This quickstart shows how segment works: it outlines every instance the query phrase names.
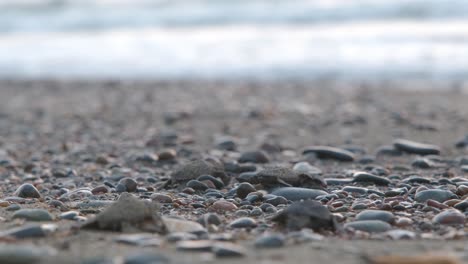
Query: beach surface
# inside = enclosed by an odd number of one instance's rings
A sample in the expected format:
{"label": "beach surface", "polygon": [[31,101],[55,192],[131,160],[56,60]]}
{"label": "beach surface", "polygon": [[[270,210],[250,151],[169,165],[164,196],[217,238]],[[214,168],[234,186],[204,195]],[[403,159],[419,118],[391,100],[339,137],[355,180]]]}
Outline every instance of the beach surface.
{"label": "beach surface", "polygon": [[[0,81],[0,238],[0,259],[7,254],[1,248],[12,247],[11,259],[23,264],[20,248],[29,246],[42,252],[31,257],[33,261],[44,263],[154,263],[150,262],[130,262],[129,255],[157,254],[169,259],[171,263],[320,263],[364,263],[364,258],[390,254],[406,256],[426,254],[451,255],[461,263],[468,263],[468,209],[452,209],[454,205],[467,200],[468,168],[468,89],[463,83],[436,81],[341,81],[324,79],[307,81],[88,81],[56,80]],[[337,198],[323,197],[320,201],[338,217],[340,227],[353,222],[358,214],[367,209],[391,212],[396,220],[390,224],[390,230],[406,230],[405,236],[391,237],[391,233],[347,230],[340,234],[329,231],[309,232],[308,242],[298,242],[270,218],[292,203],[280,204],[269,210],[259,209],[266,202],[260,198],[248,203],[236,193],[242,173],[231,168],[241,164],[252,167],[257,171],[273,166],[292,168],[296,163],[305,161],[319,170],[318,175],[328,183],[325,192],[339,194]],[[122,178],[131,178],[138,188],[130,192],[141,200],[172,200],[161,205],[159,214],[177,216],[184,220],[196,220],[212,211],[215,202],[224,199],[237,209],[218,208],[216,212],[222,223],[205,227],[203,239],[215,244],[222,240],[229,241],[226,247],[241,256],[227,257],[213,249],[189,248],[167,241],[168,235],[152,235],[156,245],[137,246],[116,242],[117,238],[128,232],[83,229],[81,225],[103,211],[106,206],[91,209],[81,202],[116,201],[122,191],[119,187]],[[200,160],[210,157],[230,165],[229,182],[211,193],[198,182],[213,187],[214,182],[198,181],[191,190],[162,186],[176,170],[195,159]],[[354,161],[344,162],[301,153],[308,146],[329,146],[352,152]],[[395,139],[405,139],[437,146],[437,155],[424,156],[397,150],[392,154]],[[12,229],[43,223],[53,224],[54,230],[38,236],[21,238],[5,235]],[[265,250],[253,242],[265,232],[284,235],[284,246]],[[31,221],[13,215],[25,208],[40,209],[49,213],[53,220],[43,222]],[[416,201],[417,192],[439,189],[452,193],[451,198],[436,202]],[[353,179],[360,170],[388,180],[385,184],[362,182]],[[32,183],[40,193],[40,197],[18,197],[18,187],[25,183]],[[433,218],[446,210],[458,210],[452,224],[439,223]],[[232,228],[230,222],[247,216],[256,223],[245,228]],[[251,182],[259,196],[270,194],[271,190]],[[260,152],[268,157],[266,161],[257,155],[241,162],[247,152]],[[346,186],[364,188],[364,194],[342,191]],[[70,220],[60,219],[60,214],[76,211],[78,216]],[[331,179],[352,180],[336,186]],[[406,188],[401,194],[391,195],[390,190]],[[389,152],[382,151],[383,146],[388,146]],[[356,206],[358,199],[363,206]]]}

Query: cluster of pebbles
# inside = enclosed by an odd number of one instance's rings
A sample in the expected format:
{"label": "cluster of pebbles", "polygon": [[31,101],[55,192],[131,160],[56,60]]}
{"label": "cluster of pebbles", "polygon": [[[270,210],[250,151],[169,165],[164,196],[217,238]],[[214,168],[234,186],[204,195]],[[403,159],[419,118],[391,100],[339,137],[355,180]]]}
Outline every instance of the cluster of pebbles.
{"label": "cluster of pebbles", "polygon": [[[331,239],[350,240],[416,240],[425,239],[466,240],[468,236],[468,155],[445,156],[442,147],[405,139],[397,139],[379,147],[371,156],[364,147],[353,145],[330,146],[330,144],[306,146],[298,149],[284,149],[280,144],[266,143],[255,149],[241,152],[242,140],[225,134],[213,141],[214,148],[203,150],[189,147],[195,143],[191,137],[173,132],[147,137],[141,151],[132,151],[132,146],[125,145],[125,140],[104,146],[86,145],[86,151],[63,142],[59,150],[53,149],[41,156],[31,153],[28,159],[21,159],[14,149],[0,149],[0,178],[2,182],[0,197],[0,263],[30,263],[52,258],[67,250],[66,245],[39,245],[39,241],[65,241],[85,232],[108,232],[115,235],[111,243],[143,247],[165,247],[169,250],[210,254],[216,258],[241,258],[249,255],[251,247],[262,250]],[[160,254],[147,253],[107,256],[82,257],[81,263],[169,263],[172,259]],[[182,112],[166,116],[165,123],[170,125],[191,117],[189,113]],[[453,142],[453,149],[461,154],[468,145],[468,138]]]}

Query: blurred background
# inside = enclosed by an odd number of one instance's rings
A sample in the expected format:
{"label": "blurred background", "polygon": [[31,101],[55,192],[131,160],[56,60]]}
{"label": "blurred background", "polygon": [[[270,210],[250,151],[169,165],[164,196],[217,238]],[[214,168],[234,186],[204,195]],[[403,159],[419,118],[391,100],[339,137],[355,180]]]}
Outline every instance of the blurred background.
{"label": "blurred background", "polygon": [[440,79],[462,79],[468,72],[468,0],[213,0],[0,0],[0,78],[134,78],[157,79],[204,78],[226,79],[241,78],[349,78],[367,79],[416,77]]}

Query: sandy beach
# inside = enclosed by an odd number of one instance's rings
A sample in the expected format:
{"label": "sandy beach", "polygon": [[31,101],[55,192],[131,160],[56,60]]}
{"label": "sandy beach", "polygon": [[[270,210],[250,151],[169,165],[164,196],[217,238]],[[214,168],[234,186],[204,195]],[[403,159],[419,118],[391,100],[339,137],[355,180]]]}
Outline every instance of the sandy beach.
{"label": "sandy beach", "polygon": [[[65,81],[54,80],[0,81],[0,259],[0,263],[167,263],[298,263],[365,263],[363,258],[390,254],[408,256],[425,254],[450,255],[460,263],[468,263],[468,233],[467,208],[468,189],[468,90],[462,83],[438,81],[341,81],[324,79],[309,81]],[[312,198],[327,208],[343,231],[318,229],[296,234],[271,219],[294,202],[295,199],[272,194],[285,186],[282,181],[274,182],[274,188],[258,179],[250,181],[257,173],[272,167],[286,168],[291,172],[300,161],[309,169],[318,171],[307,175],[325,182],[324,195]],[[111,203],[89,206],[98,201],[115,201],[126,191],[141,200],[159,202],[158,216],[177,216],[183,223],[167,234],[151,234],[152,244],[133,245],[116,241],[125,233],[152,233],[131,222],[132,232],[122,229],[111,231],[86,229],[81,226],[104,211]],[[176,172],[194,160],[213,159],[220,163],[227,178],[197,179],[200,175],[188,176],[191,183],[175,181],[165,184]],[[385,230],[367,232],[351,225],[359,213],[368,210],[390,212],[392,221],[376,220]],[[51,223],[52,229],[36,236],[27,233],[12,236],[11,229]],[[283,244],[274,248],[264,248],[256,239],[267,234],[277,234]],[[316,146],[329,146],[352,156],[352,161],[342,161],[333,154],[322,155]],[[205,223],[193,231],[185,221],[196,221],[208,214],[215,214],[221,222]],[[18,216],[18,212],[27,208],[39,209],[52,217],[35,221],[33,216]],[[166,258],[150,262],[128,260],[133,255],[155,254]],[[410,146],[394,144],[398,138],[430,145],[409,152]],[[422,201],[417,194],[430,190],[442,190],[449,195],[446,199],[430,194]],[[30,182],[40,195],[23,194],[18,187]],[[20,251],[23,246],[39,250],[27,259]],[[190,240],[209,242],[209,246],[180,244]],[[240,184],[248,190],[245,196],[238,192]],[[248,218],[236,228],[233,222],[242,218]],[[63,219],[63,213],[73,211],[71,219]],[[447,211],[453,215],[437,217]],[[287,184],[300,189],[301,184]],[[217,201],[226,202],[214,208]],[[358,177],[362,171],[366,176]]]}

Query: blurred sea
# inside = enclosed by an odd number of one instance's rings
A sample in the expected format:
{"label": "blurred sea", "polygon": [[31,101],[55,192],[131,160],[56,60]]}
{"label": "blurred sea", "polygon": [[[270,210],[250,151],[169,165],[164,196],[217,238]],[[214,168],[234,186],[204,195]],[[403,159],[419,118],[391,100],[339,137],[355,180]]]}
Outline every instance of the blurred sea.
{"label": "blurred sea", "polygon": [[462,0],[0,0],[0,78],[147,78],[151,79],[186,78],[316,78],[326,77],[347,78],[398,78],[409,77],[463,79],[468,75],[468,0]]}

